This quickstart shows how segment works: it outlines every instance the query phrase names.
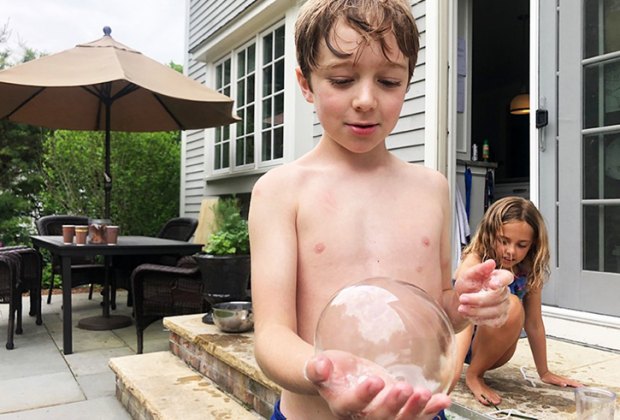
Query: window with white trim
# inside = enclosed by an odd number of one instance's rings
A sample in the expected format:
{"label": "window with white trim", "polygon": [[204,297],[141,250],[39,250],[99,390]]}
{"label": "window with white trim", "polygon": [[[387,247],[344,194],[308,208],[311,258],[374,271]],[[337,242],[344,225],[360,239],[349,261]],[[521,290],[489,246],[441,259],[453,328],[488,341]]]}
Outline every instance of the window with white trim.
{"label": "window with white trim", "polygon": [[215,134],[213,156],[213,172],[253,169],[261,164],[269,164],[283,158],[284,146],[283,132],[284,120],[284,60],[285,26],[281,24],[259,34],[255,38],[234,50],[215,64],[215,84],[218,91],[235,99],[235,111],[242,120],[231,126],[215,128]]}
{"label": "window with white trim", "polygon": [[[215,131],[214,148],[214,159],[213,166],[214,170],[218,170],[230,167],[230,125],[216,127]],[[230,96],[231,94],[231,59],[229,58],[224,60],[216,66],[216,81],[217,91],[225,95]]]}

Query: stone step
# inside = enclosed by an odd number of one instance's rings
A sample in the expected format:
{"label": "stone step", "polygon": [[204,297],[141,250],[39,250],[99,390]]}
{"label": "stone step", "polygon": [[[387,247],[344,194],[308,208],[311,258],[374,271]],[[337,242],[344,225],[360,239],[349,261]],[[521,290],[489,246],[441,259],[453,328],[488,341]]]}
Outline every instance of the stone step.
{"label": "stone step", "polygon": [[266,418],[270,418],[275,403],[278,399],[281,392],[281,388],[265,376],[259,367],[254,357],[253,349],[254,339],[252,332],[237,334],[223,333],[216,327],[202,322],[202,315],[186,315],[165,318],[163,324],[170,332],[170,344],[171,352],[195,370],[208,378],[218,385],[224,391]]}
{"label": "stone step", "polygon": [[220,389],[215,383],[192,369],[177,357],[169,352],[157,352],[120,357],[110,359],[109,364],[116,376],[116,390],[117,398],[127,410],[134,420],[161,419],[161,420],[222,419],[239,420],[250,419],[254,420],[263,418],[259,414],[245,406]]}

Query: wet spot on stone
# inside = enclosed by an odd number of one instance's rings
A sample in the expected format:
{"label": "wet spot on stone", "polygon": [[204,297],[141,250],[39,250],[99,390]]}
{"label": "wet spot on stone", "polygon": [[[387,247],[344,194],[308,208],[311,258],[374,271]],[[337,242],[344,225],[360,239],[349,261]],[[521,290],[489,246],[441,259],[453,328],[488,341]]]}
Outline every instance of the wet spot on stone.
{"label": "wet spot on stone", "polygon": [[198,375],[192,375],[185,377],[177,378],[177,384],[183,384],[191,382],[201,381],[203,379],[202,376]]}

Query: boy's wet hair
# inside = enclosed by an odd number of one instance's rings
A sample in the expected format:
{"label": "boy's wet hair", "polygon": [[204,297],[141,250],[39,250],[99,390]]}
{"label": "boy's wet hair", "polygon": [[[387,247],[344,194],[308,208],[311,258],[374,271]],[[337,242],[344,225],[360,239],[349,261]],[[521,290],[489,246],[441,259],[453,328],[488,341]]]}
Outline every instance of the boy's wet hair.
{"label": "boy's wet hair", "polygon": [[409,79],[410,81],[417,59],[419,47],[419,34],[408,0],[308,0],[301,8],[295,27],[295,39],[297,51],[297,61],[305,78],[310,81],[310,73],[318,67],[318,56],[320,44],[324,41],[329,50],[338,57],[344,58],[352,55],[336,48],[331,39],[333,26],[341,19],[349,26],[361,35],[367,42],[376,41],[380,44],[382,51],[387,59],[390,52],[385,38],[390,32],[394,35],[399,49],[409,62]]}

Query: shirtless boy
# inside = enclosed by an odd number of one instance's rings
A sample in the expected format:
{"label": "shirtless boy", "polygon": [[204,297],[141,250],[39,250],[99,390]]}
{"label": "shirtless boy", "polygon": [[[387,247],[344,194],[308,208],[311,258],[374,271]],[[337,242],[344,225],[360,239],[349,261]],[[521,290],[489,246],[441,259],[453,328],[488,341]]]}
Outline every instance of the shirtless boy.
{"label": "shirtless boy", "polygon": [[[252,264],[252,293],[255,318],[255,356],[264,373],[283,388],[280,404],[273,418],[292,420],[346,418],[389,419],[429,418],[450,404],[449,396],[411,387],[404,383],[388,384],[378,376],[371,376],[347,392],[335,392],[326,382],[337,369],[337,361],[314,355],[313,344],[315,327],[320,313],[332,295],[346,285],[371,277],[384,276],[411,282],[422,288],[440,303],[458,331],[472,319],[499,325],[507,309],[507,285],[513,278],[508,272],[494,271],[494,262],[483,263],[465,272],[452,289],[449,230],[451,221],[447,182],[441,174],[428,168],[403,162],[387,150],[385,140],[397,123],[417,57],[418,34],[408,0],[308,0],[302,8],[296,26],[297,59],[300,66],[295,72],[304,98],[313,104],[323,128],[323,135],[314,149],[296,161],[270,171],[257,182],[253,191],[250,212],[250,229]],[[484,285],[493,292],[478,293]]]}

